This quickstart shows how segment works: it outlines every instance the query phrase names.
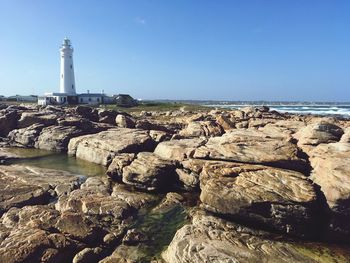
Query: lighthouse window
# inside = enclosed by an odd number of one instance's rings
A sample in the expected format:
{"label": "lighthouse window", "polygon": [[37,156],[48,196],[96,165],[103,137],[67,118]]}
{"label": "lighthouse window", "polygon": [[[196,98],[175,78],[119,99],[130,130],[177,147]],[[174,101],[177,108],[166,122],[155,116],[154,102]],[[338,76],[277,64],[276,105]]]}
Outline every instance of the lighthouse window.
{"label": "lighthouse window", "polygon": [[71,70],[72,69],[72,65],[70,65]]}
{"label": "lighthouse window", "polygon": [[74,89],[74,85],[72,85],[72,89]]}

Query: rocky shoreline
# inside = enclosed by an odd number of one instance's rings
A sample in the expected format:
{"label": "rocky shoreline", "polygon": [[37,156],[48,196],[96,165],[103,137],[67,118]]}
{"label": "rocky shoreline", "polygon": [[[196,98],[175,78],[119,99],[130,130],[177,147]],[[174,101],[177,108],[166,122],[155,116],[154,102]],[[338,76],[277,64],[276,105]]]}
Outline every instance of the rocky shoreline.
{"label": "rocky shoreline", "polygon": [[[214,262],[350,262],[350,120],[306,115],[281,114],[264,107],[249,107],[238,110],[207,110],[189,111],[185,109],[163,112],[137,112],[130,114],[113,110],[79,106],[74,108],[14,106],[0,105],[0,262]],[[107,175],[85,178],[69,172],[10,163],[14,159],[25,158],[11,151],[14,147],[31,148],[62,152],[79,159],[105,166]],[[149,219],[141,221],[142,215]]]}

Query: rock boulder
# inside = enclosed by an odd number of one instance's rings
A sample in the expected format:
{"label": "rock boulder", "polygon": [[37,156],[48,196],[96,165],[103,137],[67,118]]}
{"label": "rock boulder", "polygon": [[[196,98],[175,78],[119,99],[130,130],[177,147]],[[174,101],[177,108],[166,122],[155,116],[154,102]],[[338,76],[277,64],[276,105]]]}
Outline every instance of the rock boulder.
{"label": "rock boulder", "polygon": [[303,236],[312,236],[317,234],[317,230],[324,227],[319,219],[320,214],[326,218],[326,212],[322,210],[323,206],[317,195],[317,188],[303,175],[298,172],[257,165],[209,161],[204,164],[200,177],[200,181],[201,193],[200,198],[204,207],[208,210],[225,216],[234,219],[242,220],[242,221],[294,235]]}
{"label": "rock boulder", "polygon": [[159,143],[156,148],[154,152],[156,154],[162,158],[164,159],[181,161],[188,158],[192,157],[196,149],[201,146],[205,144],[206,140],[207,139],[201,138],[195,138],[191,139],[184,139],[167,141]]}
{"label": "rock boulder", "polygon": [[99,164],[105,165],[106,166],[110,164],[112,160],[117,154],[124,153],[137,153],[143,151],[151,151],[154,149],[155,143],[152,139],[147,131],[135,129],[120,128],[116,128],[94,134],[82,136],[71,139],[68,146],[68,153],[82,159]]}
{"label": "rock boulder", "polygon": [[173,163],[167,160],[162,159],[153,153],[145,152],[140,152],[130,165],[123,168],[123,182],[127,184],[132,185],[140,189],[150,191],[163,191],[172,187],[174,183],[175,179],[175,167]]}
{"label": "rock boulder", "polygon": [[193,155],[194,158],[231,161],[246,163],[263,164],[277,167],[290,169],[304,172],[308,172],[308,167],[305,161],[299,157],[299,152],[297,147],[291,141],[289,136],[282,133],[274,133],[266,131],[262,131],[251,129],[237,129],[228,132],[220,137],[210,138],[206,144],[196,149]]}

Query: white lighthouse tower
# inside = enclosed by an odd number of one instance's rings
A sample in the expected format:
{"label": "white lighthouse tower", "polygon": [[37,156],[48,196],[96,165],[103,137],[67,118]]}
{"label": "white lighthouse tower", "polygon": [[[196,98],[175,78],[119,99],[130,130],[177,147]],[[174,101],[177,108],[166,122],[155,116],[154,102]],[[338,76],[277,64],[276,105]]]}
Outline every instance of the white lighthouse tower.
{"label": "white lighthouse tower", "polygon": [[66,37],[64,40],[62,45],[60,49],[61,60],[60,71],[60,93],[64,93],[68,95],[76,95],[75,78],[74,74],[73,57],[73,49],[71,45],[70,40]]}
{"label": "white lighthouse tower", "polygon": [[53,92],[47,93],[43,96],[38,97],[38,104],[43,106],[50,105],[64,105],[87,104],[93,104],[114,103],[114,97],[107,96],[103,93],[90,93],[89,91],[86,93],[76,94],[75,79],[73,61],[73,49],[70,40],[67,38],[65,38],[61,47],[60,48],[60,92]]}

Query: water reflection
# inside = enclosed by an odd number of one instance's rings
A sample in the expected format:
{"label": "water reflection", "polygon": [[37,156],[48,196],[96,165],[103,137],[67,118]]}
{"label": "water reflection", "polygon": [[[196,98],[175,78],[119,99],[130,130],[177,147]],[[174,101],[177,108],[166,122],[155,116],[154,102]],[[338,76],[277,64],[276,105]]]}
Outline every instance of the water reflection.
{"label": "water reflection", "polygon": [[17,155],[20,158],[16,159],[16,158],[9,160],[9,163],[14,164],[21,164],[34,166],[42,168],[61,170],[67,171],[75,174],[87,176],[87,177],[94,176],[100,176],[105,174],[106,168],[102,166],[69,156],[65,153],[56,153],[54,152],[36,149],[16,148],[6,148],[7,151]]}

